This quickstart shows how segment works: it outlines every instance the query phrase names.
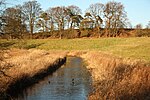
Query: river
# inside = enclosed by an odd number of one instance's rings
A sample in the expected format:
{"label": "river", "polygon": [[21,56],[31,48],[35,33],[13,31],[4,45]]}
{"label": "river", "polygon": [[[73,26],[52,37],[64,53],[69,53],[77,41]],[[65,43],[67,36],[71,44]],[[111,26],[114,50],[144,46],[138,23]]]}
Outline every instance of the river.
{"label": "river", "polygon": [[89,72],[86,68],[84,63],[82,59],[78,57],[68,57],[66,63],[62,66],[56,71],[52,74],[46,77],[37,83],[25,89],[15,97],[13,97],[13,100],[87,100],[87,97],[90,92],[92,92],[92,80],[91,76]]}

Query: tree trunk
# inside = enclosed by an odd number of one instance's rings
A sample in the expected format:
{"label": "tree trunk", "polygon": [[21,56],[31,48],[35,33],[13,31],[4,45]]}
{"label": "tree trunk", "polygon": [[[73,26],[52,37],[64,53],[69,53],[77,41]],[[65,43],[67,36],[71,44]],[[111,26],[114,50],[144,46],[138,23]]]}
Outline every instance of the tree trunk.
{"label": "tree trunk", "polygon": [[30,35],[31,37],[30,38],[34,37],[32,36],[33,34],[33,21],[31,19],[30,24]]}

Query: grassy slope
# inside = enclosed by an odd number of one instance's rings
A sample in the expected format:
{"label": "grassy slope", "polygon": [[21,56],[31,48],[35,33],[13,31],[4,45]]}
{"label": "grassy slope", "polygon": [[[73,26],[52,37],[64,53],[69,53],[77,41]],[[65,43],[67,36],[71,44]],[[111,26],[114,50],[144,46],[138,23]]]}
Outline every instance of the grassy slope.
{"label": "grassy slope", "polygon": [[49,50],[92,50],[101,51],[114,54],[115,55],[124,57],[128,57],[136,59],[140,59],[145,60],[150,62],[150,38],[146,37],[141,37],[143,38],[109,38],[91,39],[61,39],[63,40],[57,39],[47,39],[29,40],[23,41],[25,40],[20,41],[14,40],[8,41],[4,40],[0,40],[0,47],[4,47],[5,46],[9,48],[15,47],[18,48],[27,48],[27,49],[31,48],[35,48]]}

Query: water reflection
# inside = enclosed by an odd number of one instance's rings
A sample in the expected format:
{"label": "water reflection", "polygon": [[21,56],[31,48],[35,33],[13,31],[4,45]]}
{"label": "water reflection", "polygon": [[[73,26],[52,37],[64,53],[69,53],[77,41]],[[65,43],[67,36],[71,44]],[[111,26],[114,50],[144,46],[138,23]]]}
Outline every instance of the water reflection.
{"label": "water reflection", "polygon": [[90,74],[84,66],[82,59],[77,57],[68,57],[67,60],[66,64],[60,68],[55,72],[51,75],[47,77],[43,80],[31,87],[23,91],[23,93],[20,93],[17,98],[13,98],[16,100],[86,100],[87,98],[88,93],[90,92],[92,88],[91,89],[92,80],[90,76]]}

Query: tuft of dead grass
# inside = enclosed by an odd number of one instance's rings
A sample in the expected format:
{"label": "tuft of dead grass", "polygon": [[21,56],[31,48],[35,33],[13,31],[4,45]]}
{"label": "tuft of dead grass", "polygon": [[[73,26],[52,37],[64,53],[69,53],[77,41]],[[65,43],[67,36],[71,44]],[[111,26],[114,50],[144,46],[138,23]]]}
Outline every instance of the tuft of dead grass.
{"label": "tuft of dead grass", "polygon": [[86,54],[82,55],[82,59],[83,58],[88,62],[89,66],[86,67],[89,69],[90,69],[93,77],[94,83],[94,88],[95,88],[92,94],[89,95],[89,100],[108,100],[106,99],[113,100],[134,100],[132,99],[141,100],[149,100],[150,98],[150,72],[150,66],[140,61],[129,59],[125,59],[116,57],[109,54],[105,54],[100,52],[87,52]]}
{"label": "tuft of dead grass", "polygon": [[[9,92],[16,91],[12,89],[18,88],[16,89],[21,88],[25,86],[28,86],[30,83],[35,82],[42,77],[48,73],[53,71],[65,61],[66,53],[67,52],[59,52],[51,51],[53,52],[48,51],[31,49],[29,50],[13,49],[11,50],[7,50],[7,52],[3,54],[5,57],[1,63],[1,68],[3,68],[3,72],[5,73],[0,73],[0,94],[4,96],[4,93]],[[11,66],[9,69],[6,64],[10,64]]]}

